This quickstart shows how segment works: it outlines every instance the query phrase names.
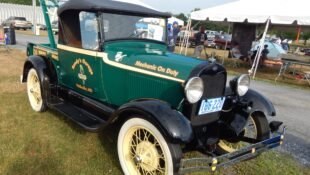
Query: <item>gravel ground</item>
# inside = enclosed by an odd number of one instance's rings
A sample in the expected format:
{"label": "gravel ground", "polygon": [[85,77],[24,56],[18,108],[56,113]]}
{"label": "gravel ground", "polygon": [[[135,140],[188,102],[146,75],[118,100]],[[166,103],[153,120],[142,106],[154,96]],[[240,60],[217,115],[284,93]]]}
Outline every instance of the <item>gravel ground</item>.
{"label": "gravel ground", "polygon": [[251,87],[270,99],[274,104],[277,111],[277,116],[273,119],[276,120],[283,121],[287,128],[286,142],[280,150],[292,153],[291,154],[295,157],[302,163],[306,165],[310,166],[310,134],[309,130],[310,126],[310,90],[302,90],[291,87],[283,86],[277,86],[273,84],[260,81],[252,81]]}
{"label": "gravel ground", "polygon": [[[261,81],[252,81],[251,87],[270,99],[274,104],[277,111],[277,116],[273,119],[276,120],[283,121],[286,126],[288,127],[286,137],[285,144],[278,150],[288,152],[294,156],[300,162],[305,165],[310,166],[310,134],[309,130],[310,126],[310,90],[302,90],[291,87],[285,86],[277,86],[277,85]],[[25,50],[27,43],[29,41],[36,43],[47,43],[48,41],[47,37],[34,36],[19,34],[17,34],[17,45],[11,47],[23,50]]]}

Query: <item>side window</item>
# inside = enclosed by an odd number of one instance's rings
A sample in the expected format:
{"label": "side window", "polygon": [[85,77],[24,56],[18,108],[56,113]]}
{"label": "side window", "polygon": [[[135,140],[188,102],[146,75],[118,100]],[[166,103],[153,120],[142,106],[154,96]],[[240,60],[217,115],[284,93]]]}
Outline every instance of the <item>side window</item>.
{"label": "side window", "polygon": [[89,50],[98,50],[99,46],[99,36],[98,21],[95,13],[85,12],[80,12],[79,17],[80,22],[81,40],[82,44],[82,48]]}

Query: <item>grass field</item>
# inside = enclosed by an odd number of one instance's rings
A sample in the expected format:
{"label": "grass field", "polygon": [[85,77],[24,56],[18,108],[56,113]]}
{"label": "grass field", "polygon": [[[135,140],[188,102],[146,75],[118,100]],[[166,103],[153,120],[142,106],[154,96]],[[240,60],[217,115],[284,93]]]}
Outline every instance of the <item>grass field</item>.
{"label": "grass field", "polygon": [[[116,152],[116,143],[117,129],[112,127],[105,129],[101,134],[90,133],[86,132],[59,114],[52,111],[44,113],[36,113],[31,110],[26,94],[26,86],[19,83],[19,76],[22,71],[22,67],[25,56],[22,52],[14,50],[9,53],[0,51],[0,155],[0,175],[77,175],[116,174],[114,175],[122,174],[119,165]],[[310,168],[304,167],[300,165],[290,156],[286,154],[282,154],[277,151],[272,151],[266,153],[254,160],[242,163],[232,167],[220,170],[217,174],[265,175],[270,174],[278,175],[306,174],[310,172]]]}

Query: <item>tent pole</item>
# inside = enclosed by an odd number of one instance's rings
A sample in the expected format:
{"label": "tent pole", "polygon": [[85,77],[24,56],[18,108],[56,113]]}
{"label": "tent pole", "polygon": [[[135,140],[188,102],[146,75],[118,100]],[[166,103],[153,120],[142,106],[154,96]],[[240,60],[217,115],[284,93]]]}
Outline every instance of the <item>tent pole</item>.
{"label": "tent pole", "polygon": [[185,48],[185,56],[187,56],[188,46],[189,39],[191,34],[191,25],[192,21],[190,17],[189,22],[188,28],[189,26],[188,30],[190,34],[190,35],[187,36],[187,38]]}
{"label": "tent pole", "polygon": [[[229,23],[228,34],[229,35],[231,27],[231,23]],[[226,40],[225,46],[225,50],[227,50],[228,40]]]}
{"label": "tent pole", "polygon": [[32,0],[33,12],[33,28],[32,29],[34,34],[36,35],[36,26],[37,24],[36,17],[37,19],[36,15],[37,17],[36,10],[36,0]]}
{"label": "tent pole", "polygon": [[256,55],[254,62],[252,66],[252,68],[249,72],[250,74],[253,73],[253,69],[255,68],[253,76],[253,79],[255,79],[256,74],[260,59],[263,48],[264,42],[269,28],[270,22],[270,18],[268,18],[264,33],[260,41],[259,48]]}
{"label": "tent pole", "polygon": [[182,54],[182,53],[184,46],[187,36],[188,31],[189,33],[189,29],[188,29],[190,24],[190,20],[191,22],[190,18],[189,18],[186,28],[184,35],[182,39],[180,51],[179,53]]}
{"label": "tent pole", "polygon": [[301,26],[298,26],[297,31],[297,35],[295,43],[298,44],[299,42],[300,35],[301,31]]}

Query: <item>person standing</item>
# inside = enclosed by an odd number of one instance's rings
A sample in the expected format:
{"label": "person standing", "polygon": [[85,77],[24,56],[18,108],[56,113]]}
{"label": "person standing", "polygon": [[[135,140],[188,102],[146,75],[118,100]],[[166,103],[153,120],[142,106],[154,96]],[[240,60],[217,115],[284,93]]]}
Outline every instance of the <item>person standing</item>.
{"label": "person standing", "polygon": [[196,46],[195,48],[194,57],[200,58],[202,50],[206,49],[205,48],[204,43],[205,45],[205,41],[207,41],[207,34],[205,32],[205,27],[201,26],[200,25],[200,29],[198,33],[196,34],[195,35],[195,46]]}
{"label": "person standing", "polygon": [[168,51],[173,52],[174,52],[175,45],[173,37],[173,29],[171,24],[168,24],[167,27],[168,42]]}
{"label": "person standing", "polygon": [[173,24],[172,33],[172,37],[173,41],[169,41],[172,43],[170,44],[174,46],[172,47],[171,48],[171,52],[174,52],[175,50],[175,46],[177,42],[178,36],[180,32],[180,29],[178,25],[178,22],[175,21]]}

